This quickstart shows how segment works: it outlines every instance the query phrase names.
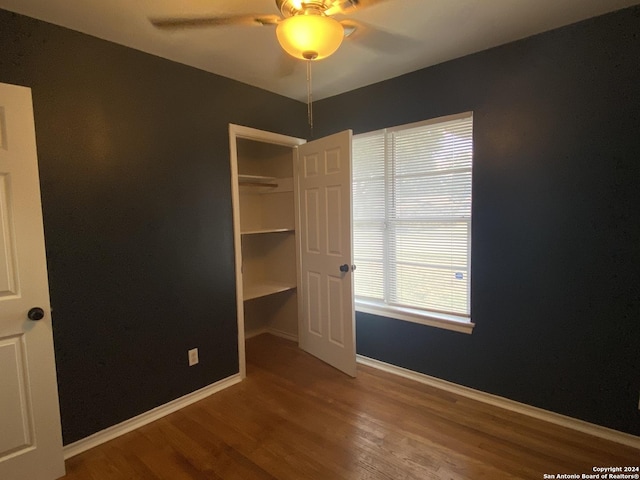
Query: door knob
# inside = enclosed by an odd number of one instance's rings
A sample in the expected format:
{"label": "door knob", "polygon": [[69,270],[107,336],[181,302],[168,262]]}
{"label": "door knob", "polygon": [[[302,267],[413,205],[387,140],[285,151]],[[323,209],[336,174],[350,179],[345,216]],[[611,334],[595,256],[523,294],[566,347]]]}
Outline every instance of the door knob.
{"label": "door knob", "polygon": [[349,266],[348,264],[344,264],[339,267],[339,268],[341,272],[345,273],[349,271]]}
{"label": "door knob", "polygon": [[356,270],[356,265],[354,264],[352,265],[351,266],[351,270],[354,271]]}
{"label": "door knob", "polygon": [[45,313],[43,309],[39,307],[34,307],[29,310],[27,315],[30,320],[37,321],[42,319],[45,315]]}

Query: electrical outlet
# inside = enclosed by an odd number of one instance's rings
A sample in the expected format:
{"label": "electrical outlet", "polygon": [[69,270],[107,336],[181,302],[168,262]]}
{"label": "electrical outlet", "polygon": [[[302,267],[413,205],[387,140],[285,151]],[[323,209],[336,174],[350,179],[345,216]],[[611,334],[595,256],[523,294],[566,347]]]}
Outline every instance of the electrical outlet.
{"label": "electrical outlet", "polygon": [[198,351],[197,347],[192,349],[188,350],[188,356],[189,366],[191,366],[195,365],[199,363]]}

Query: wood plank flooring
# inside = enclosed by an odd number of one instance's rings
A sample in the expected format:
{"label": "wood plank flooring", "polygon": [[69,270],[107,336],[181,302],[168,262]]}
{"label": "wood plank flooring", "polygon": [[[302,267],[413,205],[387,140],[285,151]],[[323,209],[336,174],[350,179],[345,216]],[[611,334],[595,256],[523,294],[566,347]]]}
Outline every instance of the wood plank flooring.
{"label": "wood plank flooring", "polygon": [[358,365],[358,378],[351,379],[300,350],[293,343],[268,335],[262,335],[247,341],[247,380],[130,433],[69,459],[65,480],[152,479],[199,479],[384,480],[434,479],[458,480],[543,479],[545,474],[590,474],[593,466],[623,466],[640,464],[640,451],[499,409],[364,366]]}

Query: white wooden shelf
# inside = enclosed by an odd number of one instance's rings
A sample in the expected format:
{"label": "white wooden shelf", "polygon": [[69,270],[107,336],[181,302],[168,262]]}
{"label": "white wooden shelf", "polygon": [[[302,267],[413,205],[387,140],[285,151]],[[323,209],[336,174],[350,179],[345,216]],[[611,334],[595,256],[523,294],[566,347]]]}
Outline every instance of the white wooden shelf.
{"label": "white wooden shelf", "polygon": [[252,175],[238,174],[238,184],[241,190],[241,193],[250,194],[265,194],[289,192],[293,192],[294,188],[293,181],[293,177],[275,177]]}
{"label": "white wooden shelf", "polygon": [[275,233],[288,232],[292,232],[295,230],[292,228],[273,228],[271,229],[260,229],[243,231],[242,230],[241,235],[253,235],[264,234]]}
{"label": "white wooden shelf", "polygon": [[238,177],[238,182],[240,186],[270,187],[273,188],[279,187],[278,186],[277,178],[273,177],[255,175],[239,174]]}
{"label": "white wooden shelf", "polygon": [[292,284],[276,283],[271,282],[269,283],[248,286],[244,288],[243,296],[243,300],[245,301],[270,295],[290,290],[296,289],[296,285]]}

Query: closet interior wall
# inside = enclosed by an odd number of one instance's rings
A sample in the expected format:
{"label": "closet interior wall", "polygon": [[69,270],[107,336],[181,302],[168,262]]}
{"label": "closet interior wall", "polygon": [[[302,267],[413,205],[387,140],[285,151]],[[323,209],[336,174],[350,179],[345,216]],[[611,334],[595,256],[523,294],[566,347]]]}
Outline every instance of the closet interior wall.
{"label": "closet interior wall", "polygon": [[268,332],[292,339],[298,339],[298,300],[297,295],[298,275],[296,249],[294,181],[294,150],[290,147],[239,138],[237,142],[238,175],[243,289],[245,337],[249,338],[261,333]]}

